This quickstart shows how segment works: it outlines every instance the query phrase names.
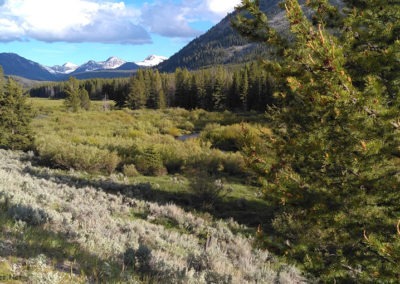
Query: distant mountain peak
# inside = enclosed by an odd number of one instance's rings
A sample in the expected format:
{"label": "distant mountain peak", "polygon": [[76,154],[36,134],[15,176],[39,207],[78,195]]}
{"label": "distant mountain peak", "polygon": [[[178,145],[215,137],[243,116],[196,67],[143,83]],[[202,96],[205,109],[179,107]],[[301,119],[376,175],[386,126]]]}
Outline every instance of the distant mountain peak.
{"label": "distant mountain peak", "polygon": [[143,61],[137,62],[135,63],[138,65],[144,67],[151,67],[156,66],[162,62],[163,62],[168,59],[167,57],[155,55],[148,55]]}
{"label": "distant mountain peak", "polygon": [[50,73],[55,74],[69,74],[75,71],[79,66],[75,64],[70,62],[67,62],[62,65],[63,66],[56,65],[52,67],[45,67]]}
{"label": "distant mountain peak", "polygon": [[108,61],[112,61],[121,60],[121,59],[115,56],[113,56],[109,57],[106,61],[107,62]]}
{"label": "distant mountain peak", "polygon": [[126,63],[125,61],[117,57],[111,56],[113,57],[109,57],[106,61],[102,61],[98,62],[91,60],[84,64],[80,66],[75,71],[76,73],[81,72],[88,72],[92,71],[103,70],[116,69]]}
{"label": "distant mountain peak", "polygon": [[61,66],[68,67],[78,67],[78,65],[70,62],[67,62],[65,63]]}
{"label": "distant mountain peak", "polygon": [[103,68],[106,69],[115,69],[121,66],[127,62],[117,57],[113,56],[111,57],[109,57],[106,61],[102,62],[98,62],[103,64]]}

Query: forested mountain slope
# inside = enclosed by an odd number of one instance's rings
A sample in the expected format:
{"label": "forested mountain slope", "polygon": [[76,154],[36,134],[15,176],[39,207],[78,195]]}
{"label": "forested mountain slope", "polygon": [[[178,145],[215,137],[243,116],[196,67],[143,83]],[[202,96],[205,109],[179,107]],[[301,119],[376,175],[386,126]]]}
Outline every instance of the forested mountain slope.
{"label": "forested mountain slope", "polygon": [[[220,64],[239,63],[247,62],[266,55],[268,52],[268,48],[260,44],[251,43],[246,39],[241,36],[231,27],[230,22],[236,13],[235,12],[226,16],[222,21],[212,28],[206,33],[195,39],[168,60],[161,63],[158,67],[161,71],[170,72],[175,71],[176,67],[187,68],[192,70],[212,65]],[[260,3],[262,10],[266,12],[269,18],[276,24],[280,24],[284,19],[283,15],[279,6],[280,0],[262,0]]]}

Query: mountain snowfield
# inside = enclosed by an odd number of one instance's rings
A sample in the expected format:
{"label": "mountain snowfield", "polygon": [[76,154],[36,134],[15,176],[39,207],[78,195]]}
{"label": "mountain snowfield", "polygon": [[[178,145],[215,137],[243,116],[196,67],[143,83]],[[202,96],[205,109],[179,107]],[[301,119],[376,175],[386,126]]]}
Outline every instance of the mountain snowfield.
{"label": "mountain snowfield", "polygon": [[[50,73],[55,74],[69,74],[74,72],[78,73],[79,72],[88,72],[100,70],[110,70],[119,68],[127,62],[117,57],[113,56],[104,61],[98,62],[91,60],[79,66],[73,63],[67,62],[61,66],[57,65],[50,67],[45,67]],[[150,55],[143,60],[144,61],[135,62],[138,66],[145,67],[153,67],[168,59],[167,57],[155,55]]]}
{"label": "mountain snowfield", "polygon": [[61,65],[56,65],[52,67],[46,67],[46,68],[50,73],[55,74],[69,74],[75,71],[75,70],[80,66],[70,62],[68,62],[60,66]]}
{"label": "mountain snowfield", "polygon": [[117,57],[111,57],[106,60],[107,61],[102,61],[98,62],[91,60],[84,64],[78,67],[74,72],[89,72],[99,70],[110,70],[115,69],[121,66],[127,62]]}
{"label": "mountain snowfield", "polygon": [[53,81],[68,80],[68,76],[74,76],[79,79],[98,78],[98,77],[107,78],[128,77],[138,69],[141,68],[148,68],[153,67],[166,60],[167,58],[163,56],[153,55],[148,56],[142,61],[136,63],[126,61],[114,56],[108,58],[107,60],[98,62],[91,60],[81,65],[79,65],[69,62],[62,65],[49,66],[45,66],[39,63],[32,61],[14,53],[0,53],[0,65],[3,69],[5,75],[10,76],[15,76],[31,80],[44,81]]}
{"label": "mountain snowfield", "polygon": [[161,63],[168,59],[167,57],[155,55],[151,55],[147,57],[142,61],[138,62],[135,63],[138,65],[144,67],[152,67],[156,66]]}

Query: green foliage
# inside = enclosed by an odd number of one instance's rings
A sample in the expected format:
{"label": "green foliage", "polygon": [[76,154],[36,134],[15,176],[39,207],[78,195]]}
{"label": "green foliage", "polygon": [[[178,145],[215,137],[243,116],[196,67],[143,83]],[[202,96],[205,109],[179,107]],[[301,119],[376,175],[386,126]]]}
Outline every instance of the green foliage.
{"label": "green foliage", "polygon": [[79,91],[80,107],[85,110],[88,111],[90,108],[91,103],[88,92],[83,88],[80,88]]}
{"label": "green foliage", "polygon": [[112,174],[118,165],[119,165],[120,159],[116,153],[88,145],[67,143],[67,141],[61,141],[54,138],[50,141],[45,141],[38,139],[36,148],[42,159],[51,165],[53,165],[67,169],[73,168],[74,169],[90,172],[98,172],[102,171]]}
{"label": "green foliage", "polygon": [[[303,264],[305,269],[324,282],[395,281],[400,276],[397,269],[385,269],[386,264],[391,267],[398,251],[394,248],[390,258],[376,252],[382,249],[371,240],[379,240],[384,248],[385,240],[392,239],[388,244],[395,247],[396,241],[389,237],[393,232],[393,223],[398,219],[400,196],[398,189],[400,179],[398,170],[399,158],[392,153],[399,147],[400,139],[399,131],[393,124],[398,115],[399,99],[396,87],[399,78],[398,63],[398,39],[391,33],[397,30],[399,7],[390,5],[388,1],[353,1],[345,1],[349,6],[344,9],[349,12],[338,21],[336,10],[326,1],[308,1],[309,6],[315,13],[311,21],[305,16],[298,0],[285,0],[284,5],[289,23],[292,42],[288,44],[268,27],[267,20],[258,7],[258,1],[243,1],[241,8],[250,14],[238,16],[236,26],[245,35],[257,40],[279,43],[283,56],[278,61],[265,64],[268,70],[276,70],[283,80],[279,83],[283,88],[275,94],[278,107],[272,107],[267,111],[274,130],[273,138],[264,142],[276,152],[277,161],[267,165],[261,152],[249,154],[259,172],[264,184],[265,198],[275,202],[278,209],[273,226],[282,243],[281,252]],[[341,25],[353,35],[356,29],[360,30],[359,39],[351,40],[346,32],[338,38],[324,28],[328,25]],[[379,41],[379,50],[370,58],[360,56],[368,45]],[[374,235],[365,242],[363,230]],[[364,71],[357,71],[359,67]]]}
{"label": "green foliage", "polygon": [[79,109],[88,110],[90,109],[90,100],[88,91],[82,87],[79,86],[79,82],[76,78],[72,77],[71,76],[64,90],[66,97],[64,103],[67,108],[76,113]]}
{"label": "green foliage", "polygon": [[215,180],[211,180],[207,173],[201,172],[195,172],[194,174],[195,178],[191,181],[190,188],[193,193],[194,193],[198,203],[201,204],[204,209],[212,209],[216,202],[220,201],[224,196],[230,193],[231,189],[226,187],[223,182],[223,181],[219,179]]}
{"label": "green foliage", "polygon": [[149,147],[142,152],[144,153],[140,153],[134,157],[134,161],[136,166],[141,173],[148,175],[153,175],[158,176],[166,174],[167,172],[165,168],[161,159],[160,153],[156,151],[153,147]]}
{"label": "green foliage", "polygon": [[217,66],[197,71],[190,72],[186,69],[177,68],[174,73],[168,74],[149,69],[141,69],[127,81],[123,79],[108,80],[104,79],[94,79],[81,81],[71,78],[68,82],[52,83],[32,88],[29,93],[34,97],[65,98],[65,105],[74,112],[80,109],[88,110],[90,106],[88,98],[98,100],[106,98],[114,101],[117,108],[126,107],[135,110],[144,108],[157,109],[162,109],[166,107],[180,107],[191,110],[198,108],[214,111],[232,110],[247,111],[251,110],[264,111],[267,106],[274,104],[273,94],[279,87],[278,80],[272,72],[264,69],[263,64],[254,62],[245,65],[230,67]]}
{"label": "green foliage", "polygon": [[[210,142],[213,147],[226,151],[242,151],[249,145],[255,145],[263,142],[261,137],[265,135],[271,134],[271,131],[267,128],[260,125],[251,125],[247,123],[243,123],[241,124],[234,124],[227,126],[222,126],[218,124],[208,124],[204,129],[201,134],[200,138],[204,141]],[[247,135],[243,135],[245,131]]]}
{"label": "green foliage", "polygon": [[[179,173],[183,174],[192,169],[204,168],[219,175],[238,176],[242,177],[248,175],[244,159],[241,153],[223,152],[211,144],[216,141],[229,147],[230,140],[237,144],[236,148],[252,141],[258,141],[260,133],[264,129],[260,124],[242,123],[251,132],[245,140],[240,139],[242,128],[237,122],[244,121],[257,121],[263,115],[249,114],[241,115],[228,112],[221,113],[198,110],[189,111],[182,109],[148,110],[112,110],[104,112],[102,108],[102,102],[92,102],[92,110],[78,113],[68,112],[62,106],[62,101],[37,99],[31,99],[31,103],[38,114],[33,123],[36,139],[35,147],[42,160],[51,165],[58,167],[80,169],[91,173],[120,171],[127,176],[136,176],[137,172],[148,175],[154,175],[165,174],[167,169],[169,174]],[[194,139],[180,141],[176,136],[194,133]],[[213,122],[228,125],[215,128],[211,127]],[[202,137],[211,137],[198,140],[196,131]],[[150,148],[152,153],[146,153]]]}
{"label": "green foliage", "polygon": [[143,70],[139,70],[137,73],[137,76],[133,76],[130,78],[129,87],[129,93],[126,99],[125,103],[128,108],[133,109],[140,109],[144,107],[145,107],[146,102],[145,89]]}
{"label": "green foliage", "polygon": [[139,175],[139,173],[136,168],[135,165],[131,164],[127,164],[123,166],[123,174],[128,177],[134,177]]}
{"label": "green foliage", "polygon": [[26,97],[24,96],[21,88],[13,79],[9,78],[6,84],[4,84],[3,72],[0,66],[0,143],[1,148],[26,150],[31,149],[33,141],[33,137],[30,126],[30,123],[32,119],[32,111],[30,107],[26,102]]}
{"label": "green foliage", "polygon": [[81,103],[80,101],[79,88],[79,84],[76,78],[72,77],[71,76],[65,88],[64,92],[66,93],[66,97],[64,103],[67,109],[69,109],[74,112],[77,112],[80,108]]}

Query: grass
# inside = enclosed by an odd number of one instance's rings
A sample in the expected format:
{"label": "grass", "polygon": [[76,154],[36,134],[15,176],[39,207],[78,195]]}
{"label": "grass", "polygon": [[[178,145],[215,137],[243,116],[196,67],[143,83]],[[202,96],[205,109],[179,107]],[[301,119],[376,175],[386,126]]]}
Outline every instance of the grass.
{"label": "grass", "polygon": [[[280,262],[267,251],[256,249],[256,227],[270,218],[272,214],[264,200],[258,196],[258,188],[253,185],[240,150],[248,143],[241,138],[240,132],[247,128],[251,140],[258,141],[267,129],[256,114],[211,113],[201,110],[188,111],[183,109],[149,110],[103,110],[101,102],[92,102],[92,111],[73,113],[65,111],[62,100],[30,99],[36,114],[32,124],[35,135],[36,152],[27,154],[0,151],[0,224],[6,234],[0,237],[0,260],[3,260],[5,273],[9,273],[6,267],[20,267],[16,275],[42,280],[52,276],[51,283],[77,283],[96,282],[127,283],[201,283],[285,283],[284,278],[302,283],[303,277],[295,268]],[[199,138],[179,142],[175,136],[199,132]],[[202,176],[207,186],[222,189],[221,193],[216,193],[195,182],[197,176]],[[235,147],[229,147],[229,143],[235,143]],[[8,251],[4,245],[8,239]]]}
{"label": "grass", "polygon": [[[148,184],[150,189],[141,193],[145,198],[162,203],[174,202],[187,209],[210,212],[218,217],[232,218],[247,225],[256,226],[260,223],[264,223],[263,218],[270,215],[262,207],[267,207],[264,200],[259,197],[259,188],[250,185],[251,181],[243,156],[237,150],[250,143],[261,143],[262,136],[269,132],[260,115],[255,113],[236,114],[229,112],[208,112],[201,110],[189,111],[182,109],[148,110],[119,110],[103,111],[102,106],[103,102],[92,102],[92,111],[73,113],[67,112],[63,105],[63,100],[54,100],[31,98],[31,103],[37,114],[32,124],[36,137],[36,148],[43,164],[66,170],[73,168],[80,171],[79,179],[92,184],[100,175],[114,173],[112,179],[129,184]],[[232,190],[215,203],[213,207],[205,210],[196,199],[196,193],[191,190],[193,178],[205,172],[212,179],[223,179],[225,186]],[[182,141],[175,139],[176,134],[188,134],[194,132],[199,133],[199,138]],[[252,216],[259,213],[259,217],[247,219],[248,214],[243,214],[243,210],[250,212]],[[157,170],[152,172],[148,171],[148,159]],[[242,139],[244,128],[247,132],[247,140]],[[134,174],[125,175],[127,168]],[[149,148],[153,154],[147,155]],[[162,175],[156,177],[158,171]],[[169,175],[163,175],[164,170]]]}
{"label": "grass", "polygon": [[[286,272],[300,281],[302,277],[294,268],[281,263],[266,251],[260,251],[252,247],[253,240],[244,236],[241,232],[247,228],[231,220],[222,221],[204,213],[191,212],[171,203],[158,203],[139,195],[146,187],[136,186],[128,181],[120,181],[107,178],[88,184],[88,180],[79,178],[80,173],[68,171],[55,170],[34,165],[36,159],[30,154],[0,151],[0,224],[3,233],[0,237],[0,258],[11,267],[18,267],[14,275],[48,283],[81,283],[92,282],[125,283],[158,282],[162,279],[168,283],[226,283],[278,282]],[[47,218],[45,222],[38,223],[33,215],[24,216],[28,212],[35,212],[39,209]],[[9,214],[19,208],[17,214]]]}

